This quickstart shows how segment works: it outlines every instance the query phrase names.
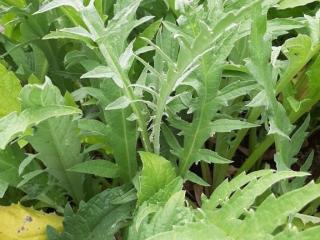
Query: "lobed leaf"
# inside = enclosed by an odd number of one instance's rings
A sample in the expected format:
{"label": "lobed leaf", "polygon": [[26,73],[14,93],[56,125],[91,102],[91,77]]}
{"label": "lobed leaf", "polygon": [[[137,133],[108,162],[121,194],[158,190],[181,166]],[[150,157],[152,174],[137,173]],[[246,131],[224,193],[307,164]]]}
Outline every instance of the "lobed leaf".
{"label": "lobed leaf", "polygon": [[125,186],[106,190],[98,194],[85,203],[82,203],[78,211],[74,213],[70,206],[67,206],[65,210],[65,216],[63,224],[65,228],[61,234],[56,233],[51,227],[48,232],[49,240],[72,240],[76,239],[87,240],[91,239],[100,240],[112,240],[115,233],[117,232],[124,222],[130,218],[130,214],[133,209],[133,205],[132,201],[128,201],[121,204],[116,204],[112,202],[123,198],[128,190]]}
{"label": "lobed leaf", "polygon": [[77,108],[65,106],[46,106],[42,107],[27,109],[19,114],[15,113],[15,112],[8,115],[0,119],[0,149],[4,149],[12,140],[25,132],[28,128],[38,124],[50,118],[69,115],[81,114],[81,111]]}

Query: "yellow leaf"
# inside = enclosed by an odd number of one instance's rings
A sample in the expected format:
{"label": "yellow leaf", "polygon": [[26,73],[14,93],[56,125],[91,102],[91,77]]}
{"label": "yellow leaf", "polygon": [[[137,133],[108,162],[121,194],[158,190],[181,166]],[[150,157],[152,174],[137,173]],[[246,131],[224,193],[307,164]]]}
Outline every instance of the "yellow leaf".
{"label": "yellow leaf", "polygon": [[0,206],[0,217],[1,221],[0,228],[0,240],[46,240],[46,229],[48,225],[52,226],[59,231],[62,231],[62,224],[63,218],[54,214],[49,214],[29,208],[24,207],[18,204],[15,204],[10,206]]}

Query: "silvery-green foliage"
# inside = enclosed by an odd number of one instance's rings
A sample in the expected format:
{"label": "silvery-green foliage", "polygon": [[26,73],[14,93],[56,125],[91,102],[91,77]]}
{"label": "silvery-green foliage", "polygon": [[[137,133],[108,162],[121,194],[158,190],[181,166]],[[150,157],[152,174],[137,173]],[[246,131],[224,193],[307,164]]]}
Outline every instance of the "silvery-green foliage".
{"label": "silvery-green foliage", "polygon": [[[117,94],[100,107],[105,109],[104,114],[111,135],[122,136],[110,143],[115,151],[116,160],[129,175],[122,174],[124,179],[132,179],[137,170],[137,162],[134,152],[137,143],[137,139],[141,139],[144,149],[159,154],[168,149],[161,149],[161,144],[168,134],[161,134],[164,120],[179,131],[182,137],[180,143],[173,146],[168,142],[171,151],[178,159],[179,174],[187,178],[188,170],[192,164],[201,161],[212,163],[230,163],[214,151],[209,150],[204,154],[203,146],[206,141],[217,133],[225,133],[257,127],[254,121],[250,123],[238,117],[241,112],[252,108],[265,107],[265,112],[262,116],[270,134],[274,134],[277,141],[278,157],[284,158],[281,143],[291,135],[292,128],[285,109],[277,99],[282,84],[291,79],[301,65],[288,50],[289,64],[282,81],[278,84],[279,67],[275,65],[281,50],[286,54],[284,49],[277,48],[272,52],[271,41],[280,35],[285,34],[290,30],[305,27],[298,19],[272,19],[267,22],[266,15],[270,8],[276,6],[277,1],[256,1],[212,1],[202,4],[195,1],[176,3],[175,10],[180,13],[177,21],[165,20],[158,32],[154,43],[151,36],[139,38],[141,48],[137,49],[134,40],[129,39],[130,33],[138,26],[153,19],[147,16],[137,19],[136,14],[140,1],[116,2],[114,9],[114,16],[106,22],[99,14],[92,0],[87,6],[79,2],[53,1],[39,9],[38,14],[66,4],[76,9],[85,26],[58,30],[50,34],[45,38],[69,38],[82,41],[100,53],[103,60],[102,65],[95,64],[82,78],[97,79],[104,78]],[[136,62],[140,62],[144,67],[137,79],[132,79],[130,72]],[[250,95],[251,99],[248,104],[236,105],[234,100]],[[141,55],[154,52],[154,63],[148,62]],[[309,19],[310,28],[314,33],[316,23]],[[226,72],[230,70],[235,72],[235,78],[230,78]],[[236,50],[244,46],[247,50],[239,55]],[[297,108],[293,99],[288,97],[288,102]],[[101,89],[107,84],[93,84]],[[118,148],[119,144],[125,146],[125,152]],[[314,53],[306,54],[306,59],[310,59]],[[228,127],[222,127],[218,123],[227,123]],[[237,61],[242,58],[238,63],[243,65],[235,65],[232,61]],[[101,94],[93,96],[101,101]],[[185,116],[192,120],[185,121]],[[289,41],[286,45],[290,49]],[[304,37],[299,35],[296,39]]]}
{"label": "silvery-green foliage", "polygon": [[[307,174],[301,173],[285,171],[276,173],[270,170],[264,170],[246,174],[242,174],[230,181],[226,180],[215,190],[209,199],[204,199],[201,208],[191,212],[189,208],[184,206],[169,208],[182,192],[172,196],[165,205],[141,205],[131,227],[132,231],[136,231],[135,235],[129,235],[128,240],[133,239],[146,239],[150,240],[171,239],[186,239],[190,240],[203,239],[224,239],[228,240],[239,239],[239,240],[246,239],[315,239],[320,230],[319,226],[315,226],[304,230],[298,230],[291,222],[295,217],[299,218],[299,212],[306,205],[319,197],[319,184],[311,183],[299,189],[288,192],[280,197],[266,192],[272,185],[282,180],[294,177],[302,177]],[[139,238],[138,232],[144,234],[144,238]],[[156,225],[157,222],[162,222],[162,225]],[[263,200],[256,201],[259,197]],[[179,216],[185,217],[179,220]],[[173,213],[175,217],[169,216]],[[166,210],[165,214],[160,214]]]}

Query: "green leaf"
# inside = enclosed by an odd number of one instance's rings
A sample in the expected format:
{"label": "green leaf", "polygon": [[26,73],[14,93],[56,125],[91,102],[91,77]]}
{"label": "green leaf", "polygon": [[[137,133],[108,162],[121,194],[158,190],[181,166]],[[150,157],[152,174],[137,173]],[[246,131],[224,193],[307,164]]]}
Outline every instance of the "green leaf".
{"label": "green leaf", "polygon": [[[275,229],[288,221],[288,216],[295,213],[299,212],[305,205],[319,197],[320,184],[311,183],[304,187],[287,193],[277,199],[274,195],[270,195],[260,206],[252,217],[248,217],[244,222],[242,226],[235,231],[235,236],[241,236],[241,238],[251,240],[260,238],[268,233],[272,233]],[[255,227],[253,233],[252,229],[253,223]]]}
{"label": "green leaf", "polygon": [[226,102],[237,98],[238,97],[248,94],[252,91],[258,89],[259,84],[258,86],[254,81],[237,81],[235,82],[230,84],[221,90],[219,94],[219,100],[221,97],[221,100]]}
{"label": "green leaf", "polygon": [[[136,117],[137,123],[140,129],[141,139],[145,150],[150,151],[152,150],[148,134],[147,124],[148,120],[144,114],[146,107],[142,104],[135,101],[139,99],[135,95],[133,89],[130,87],[131,83],[127,70],[123,69],[120,64],[120,56],[126,50],[129,35],[133,29],[151,18],[149,17],[143,17],[137,21],[135,17],[137,9],[140,3],[140,0],[133,0],[135,1],[126,2],[126,4],[120,3],[115,5],[115,13],[113,18],[109,20],[106,28],[103,20],[95,8],[93,2],[86,7],[81,12],[81,16],[88,30],[93,36],[105,61],[115,75],[112,79],[113,79],[119,88],[123,87],[121,91],[115,90],[118,96],[117,97],[125,96],[132,101],[132,110]],[[117,130],[121,130],[121,134],[117,134],[120,136],[127,135],[123,139],[125,142],[126,150],[130,148],[130,152],[133,148],[133,143],[129,148],[128,143],[132,143],[135,138],[135,134],[130,134],[130,138],[128,129],[123,129],[124,126],[129,127],[130,125],[130,131],[135,129],[133,125],[125,123],[128,111],[124,111],[123,109],[113,115],[113,120],[116,115],[118,116],[117,123],[114,122],[117,126],[120,118],[121,127],[111,126],[117,128]],[[125,170],[121,176],[128,178],[132,178],[136,170],[135,154],[132,153],[130,158],[127,150],[126,152],[127,156],[120,160],[122,163],[126,162],[125,166],[130,166],[130,170],[125,175]],[[107,97],[108,101],[107,104],[115,100],[114,94],[111,94],[113,98]],[[128,159],[131,158],[130,165]],[[107,113],[105,117],[109,118]],[[113,146],[113,150],[117,147]],[[123,153],[116,156],[123,155]]]}
{"label": "green leaf", "polygon": [[[224,207],[215,211],[210,214],[211,221],[226,231],[231,231],[235,230],[236,226],[231,227],[234,222],[234,219],[238,219],[241,215],[245,213],[245,210],[249,208],[255,201],[257,197],[264,193],[270,187],[281,180],[290,178],[294,177],[305,176],[308,174],[297,172],[287,171],[283,171],[273,174],[271,170],[268,175],[262,176],[260,179],[251,181],[243,190],[238,191],[230,197],[230,198],[224,206]],[[216,220],[220,218],[220,221]]]}
{"label": "green leaf", "polygon": [[28,128],[38,124],[50,118],[63,116],[70,115],[81,114],[81,110],[74,107],[64,106],[64,99],[61,95],[60,90],[51,83],[48,78],[47,81],[42,85],[26,85],[21,91],[20,95],[21,103],[23,111],[19,114],[15,112],[7,115],[0,119],[0,149],[4,149],[6,145],[16,137],[17,137],[24,133]]}
{"label": "green leaf", "polygon": [[132,41],[123,52],[120,56],[119,59],[119,64],[121,68],[125,71],[129,71],[131,67],[135,56],[133,50],[133,44],[134,42]]}
{"label": "green leaf", "polygon": [[319,226],[315,226],[307,229],[303,231],[299,232],[294,229],[290,229],[289,231],[286,231],[277,235],[274,239],[275,240],[290,240],[296,238],[294,239],[305,240],[312,240],[314,237],[319,235],[320,233],[320,228]]}
{"label": "green leaf", "polygon": [[[181,208],[182,205],[175,205],[168,209],[165,207],[176,198],[177,200],[178,193],[173,196],[164,207],[144,204],[140,207],[137,216],[140,218],[134,219],[134,223],[129,232],[129,240],[151,239],[186,239],[190,240],[205,239],[217,239],[221,240],[240,239],[238,240],[247,239],[251,240],[258,239],[275,239],[279,240],[294,239],[314,239],[314,235],[310,234],[319,232],[319,227],[312,227],[305,230],[291,227],[291,217],[293,216],[309,203],[319,197],[319,191],[320,185],[311,183],[304,187],[287,193],[277,198],[272,194],[266,191],[274,184],[284,179],[296,176],[303,176],[306,174],[289,171],[287,172],[276,172],[269,170],[262,170],[248,175],[243,174],[230,181],[226,180],[213,194],[209,200],[205,200],[203,208],[198,214],[190,215],[186,211],[188,207]],[[139,220],[139,227],[136,227],[137,220]],[[208,210],[209,202],[213,203]],[[261,199],[255,201],[259,195]],[[178,220],[183,215],[183,220]],[[160,221],[161,224],[154,224]],[[161,215],[165,211],[166,215]]]}
{"label": "green leaf", "polygon": [[83,161],[83,157],[80,153],[81,148],[81,144],[78,133],[77,123],[69,116],[61,117],[60,118],[50,119],[39,124],[35,130],[33,135],[26,138],[38,153],[38,159],[40,159],[48,169],[48,173],[55,177],[60,183],[61,187],[65,188],[76,201],[80,201],[83,197],[83,175],[75,173],[69,172],[67,170],[75,165],[80,163]]}
{"label": "green leaf", "polygon": [[171,59],[171,57],[167,55],[164,51],[150,40],[146,38],[144,38],[142,37],[141,39],[150,45],[152,48],[153,49],[160,55],[158,56],[170,65],[171,64],[173,64],[174,66],[175,62]]}
{"label": "green leaf", "polygon": [[111,78],[115,75],[113,71],[108,67],[104,66],[99,66],[81,76],[81,78]]}
{"label": "green leaf", "polygon": [[130,230],[132,231],[128,234],[132,234],[131,235],[130,239],[139,238],[135,236],[136,237],[131,236],[134,234],[139,234],[137,233],[140,229],[140,227],[145,219],[150,215],[157,212],[161,209],[159,205],[149,205],[145,204],[141,206],[135,216],[134,221]]}
{"label": "green leaf", "polygon": [[240,34],[240,27],[238,24],[241,18],[245,23],[245,17],[251,14],[252,9],[256,8],[257,2],[254,2],[241,9],[233,11],[228,14],[222,15],[221,17],[212,28],[212,31],[209,31],[210,27],[203,24],[198,23],[198,20],[193,19],[193,24],[198,26],[198,30],[200,33],[196,35],[193,43],[189,47],[186,39],[182,42],[188,46],[181,46],[185,49],[178,58],[177,66],[189,66],[193,63],[199,62],[200,66],[195,70],[201,85],[198,91],[198,98],[192,107],[193,115],[192,123],[183,126],[184,141],[183,152],[180,156],[179,170],[181,175],[185,174],[193,163],[197,160],[196,157],[197,151],[202,148],[205,142],[212,134],[215,131],[209,126],[217,113],[220,109],[222,104],[218,100],[219,90],[222,80],[222,74],[223,68],[227,59],[235,45],[235,43],[247,34]]}
{"label": "green leaf", "polygon": [[290,106],[294,112],[299,112],[299,111],[304,103],[308,101],[308,100],[299,101],[294,98],[293,96],[289,96],[287,99],[288,102]]}
{"label": "green leaf", "polygon": [[147,203],[150,204],[163,204],[174,194],[178,192],[182,189],[184,180],[180,177],[176,177],[170,182],[166,185],[164,186],[156,193],[150,198],[148,199]]}
{"label": "green leaf", "polygon": [[210,126],[211,132],[228,132],[236,130],[251,128],[258,127],[259,125],[251,123],[245,122],[238,120],[222,119],[218,119],[220,120],[216,120],[210,123]]}
{"label": "green leaf", "polygon": [[196,155],[197,162],[199,161],[203,161],[208,163],[221,164],[227,164],[232,163],[232,161],[225,158],[221,156],[217,153],[211,150],[207,149],[200,149]]}
{"label": "green leaf", "polygon": [[19,188],[20,188],[26,184],[39,175],[46,172],[46,170],[40,169],[33,171],[26,174],[22,176],[22,178],[23,180],[19,182],[20,183],[16,186]]}
{"label": "green leaf", "polygon": [[24,155],[22,150],[18,147],[19,146],[15,144],[10,146],[9,146],[4,150],[0,150],[0,179],[2,182],[4,187],[6,184],[4,183],[6,183],[11,186],[16,187],[19,182],[21,178],[18,173],[18,169],[20,162],[24,159]]}
{"label": "green leaf", "polygon": [[319,0],[284,0],[280,1],[280,2],[278,6],[278,9],[282,9],[293,8],[295,7],[307,5],[307,4],[318,1]]}
{"label": "green leaf", "polygon": [[24,171],[27,166],[37,157],[37,154],[30,154],[20,163],[18,171],[19,175],[21,175]]}
{"label": "green leaf", "polygon": [[39,84],[43,83],[38,77],[33,74],[32,73],[28,79],[28,84]]}
{"label": "green leaf", "polygon": [[3,197],[7,190],[9,186],[10,185],[6,182],[2,180],[0,180],[0,199],[3,198]]}
{"label": "green leaf", "polygon": [[85,119],[80,119],[78,122],[78,126],[83,132],[83,134],[90,135],[97,135],[105,137],[106,141],[108,136],[107,126],[103,122],[93,119],[89,119],[83,118]]}
{"label": "green leaf", "polygon": [[277,164],[277,169],[281,171],[282,170],[289,170],[293,164],[297,162],[298,159],[296,157],[301,149],[302,146],[308,135],[308,133],[306,132],[309,125],[310,120],[310,116],[308,116],[298,129],[297,128],[291,138],[291,140],[285,139],[278,143],[280,148],[277,153],[275,160]]}
{"label": "green leaf", "polygon": [[278,87],[277,86],[277,91],[280,91],[284,90],[286,86],[305,65],[309,61],[312,56],[313,47],[312,45],[312,41],[310,37],[306,35],[299,34],[297,37],[288,39],[282,47],[282,51],[288,59],[288,65],[283,75],[280,80]]}
{"label": "green leaf", "polygon": [[[308,176],[304,177],[302,177],[293,179],[286,187],[293,190],[298,188],[304,186],[307,178]],[[314,151],[312,151],[308,156],[304,164],[300,167],[300,171],[307,172],[309,171],[314,159]]]}
{"label": "green leaf", "polygon": [[69,39],[78,40],[82,41],[92,48],[94,48],[94,46],[91,34],[85,29],[79,26],[76,27],[60,29],[50,33],[43,37],[43,39],[47,40],[48,39],[63,39],[67,38]]}
{"label": "green leaf", "polygon": [[158,192],[175,179],[177,175],[173,166],[169,161],[158,155],[146,152],[140,152],[141,160],[142,160],[143,166],[139,180],[138,199],[138,203],[140,206],[143,202],[147,201],[151,198]]}
{"label": "green leaf", "polygon": [[106,31],[110,33],[105,37],[112,48],[114,53],[119,57],[126,47],[126,41],[131,31],[136,27],[149,20],[154,17],[143,17],[136,21],[136,13],[137,9],[140,4],[141,0],[131,0],[122,6],[118,5],[116,9],[115,15],[109,22]]}
{"label": "green leaf", "polygon": [[312,40],[313,44],[319,44],[320,38],[319,30],[320,26],[320,11],[318,10],[314,17],[313,17],[306,15],[304,16],[306,19],[308,23],[308,27],[310,32],[310,36]]}
{"label": "green leaf", "polygon": [[83,5],[81,0],[52,0],[52,1],[42,6],[41,7],[35,14],[43,13],[59,7],[64,6],[69,6],[74,8],[77,10],[79,10],[83,8]]}
{"label": "green leaf", "polygon": [[[110,111],[103,111],[104,118],[108,125],[102,132],[105,136],[108,136],[107,141],[110,145],[113,151],[113,154],[116,162],[119,167],[120,175],[121,179],[126,182],[131,180],[135,176],[137,169],[136,153],[137,129],[136,123],[133,121],[128,121],[127,119],[133,113],[129,107],[125,109],[122,109]],[[99,105],[103,110],[113,101],[114,101],[121,96],[121,90],[111,81],[105,80],[100,84],[100,89],[94,88],[88,88],[84,87],[78,90],[73,93],[76,100],[81,100],[89,95],[99,100]],[[101,126],[95,131],[100,131],[102,130]],[[80,126],[81,126],[81,119]]]}
{"label": "green leaf", "polygon": [[266,107],[267,105],[267,99],[266,92],[263,90],[261,91],[245,106],[249,107],[253,107],[251,108],[258,107],[262,107],[260,106]]}
{"label": "green leaf", "polygon": [[[78,27],[68,28],[60,29],[59,32],[62,33],[70,34],[74,36],[82,37],[86,38],[91,39],[91,35],[87,30],[80,26],[76,26]],[[48,36],[51,36],[51,34],[44,36],[44,39],[51,39],[50,37],[48,38]],[[59,37],[59,35],[56,36]],[[54,37],[54,34],[53,35]]]}
{"label": "green leaf", "polygon": [[225,240],[229,239],[223,231],[222,231],[214,225],[213,224],[201,223],[191,223],[181,227],[176,227],[171,231],[158,234],[149,238],[146,239],[149,240],[164,240],[173,239],[194,240],[200,239],[221,240]]}
{"label": "green leaf", "polygon": [[111,68],[104,66],[99,66],[97,67],[85,74],[80,77],[83,78],[108,78],[112,79],[117,86],[121,88],[123,88],[123,82],[118,77],[112,70]]}
{"label": "green leaf", "polygon": [[310,99],[313,104],[319,101],[320,97],[320,85],[318,81],[317,80],[319,75],[318,75],[320,71],[319,69],[320,63],[320,56],[318,56],[307,72],[308,80],[308,86],[307,99]]}
{"label": "green leaf", "polygon": [[284,35],[289,33],[291,31],[289,30],[299,29],[305,27],[305,25],[300,19],[296,18],[290,18],[292,17],[288,18],[277,18],[268,20],[268,24],[267,22],[268,28],[268,32],[272,33],[273,37],[275,38],[278,36]]}
{"label": "green leaf", "polygon": [[13,72],[8,71],[1,63],[0,66],[0,117],[4,116],[12,112],[19,111],[20,111],[21,107],[18,97],[21,89],[21,85],[19,79],[15,76]]}
{"label": "green leaf", "polygon": [[46,80],[44,84],[40,85],[35,84],[31,84],[25,85],[21,91],[20,96],[21,101],[23,110],[33,108],[47,106],[56,106],[56,105],[60,106],[64,106],[65,102],[64,98],[61,94],[60,89],[52,84],[50,79],[46,77]]}
{"label": "green leaf", "polygon": [[161,21],[159,20],[152,23],[141,33],[140,33],[138,37],[134,43],[134,49],[136,50],[141,48],[147,45],[146,42],[141,39],[142,37],[151,40],[153,39],[159,29],[160,25],[161,25]]}
{"label": "green leaf", "polygon": [[64,116],[68,115],[81,114],[80,110],[76,108],[64,106],[44,106],[46,107],[31,108],[25,110],[18,115],[17,113],[12,113],[0,119],[0,149],[4,149],[8,143],[18,136],[25,132],[29,127],[36,125],[50,118],[55,117]]}
{"label": "green leaf", "polygon": [[125,96],[121,96],[123,97],[120,97],[113,102],[107,105],[108,106],[104,109],[109,111],[112,110],[124,109],[130,106],[131,101]]}
{"label": "green leaf", "polygon": [[131,218],[131,213],[134,209],[134,205],[131,201],[120,204],[115,204],[112,202],[123,197],[130,189],[124,187],[109,189],[98,194],[87,202],[81,204],[79,209],[75,214],[70,206],[65,209],[64,228],[63,232],[60,234],[54,232],[52,228],[49,231],[49,240],[72,240],[76,239],[81,240],[88,240],[92,239],[99,240],[111,240],[114,238],[114,234],[122,227],[125,222]]}
{"label": "green leaf", "polygon": [[[289,135],[292,129],[292,126],[284,108],[281,103],[277,100],[276,85],[277,75],[270,62],[271,54],[272,50],[271,45],[271,39],[267,32],[267,16],[263,13],[262,6],[258,6],[253,12],[252,31],[250,37],[251,44],[250,45],[250,59],[247,63],[247,66],[255,80],[260,84],[266,95],[266,114],[268,118],[269,130],[269,134],[275,134],[275,140],[277,143],[284,138],[289,139]],[[289,81],[291,81],[290,77]]]}
{"label": "green leaf", "polygon": [[[32,60],[29,60],[30,64],[30,70],[33,72],[30,74],[35,74],[35,75],[38,79],[37,83],[43,83],[47,74],[48,74],[49,66],[49,62],[47,57],[46,55],[41,48],[36,45],[31,45],[33,52],[32,56],[31,54]],[[32,80],[30,78],[30,80],[36,82],[35,78],[34,76]],[[53,59],[48,59],[50,60],[52,60]]]}
{"label": "green leaf", "polygon": [[25,0],[4,0],[5,3],[8,4],[19,7],[19,8],[23,8],[25,5]]}
{"label": "green leaf", "polygon": [[[120,178],[124,181],[129,181],[135,176],[137,171],[138,165],[136,157],[136,147],[138,134],[136,121],[129,121],[128,119],[133,113],[131,108],[127,108],[123,109],[119,109],[110,111],[105,110],[103,112],[105,120],[108,125],[107,132],[108,130],[108,142],[112,148],[115,161],[119,167],[120,174]],[[104,93],[104,99],[101,99],[101,105],[102,109],[105,109],[109,104],[113,102],[117,99],[122,96],[122,90],[117,87],[112,81],[105,80],[102,84],[101,88]]]}
{"label": "green leaf", "polygon": [[190,209],[185,207],[185,192],[181,190],[169,196],[165,203],[151,204],[145,203],[139,207],[138,211],[133,220],[133,224],[130,226],[129,231],[128,239],[133,240],[143,240],[151,238],[159,233],[168,231],[172,230],[174,226],[180,226],[187,222],[192,221],[193,215]]}
{"label": "green leaf", "polygon": [[75,172],[88,174],[92,174],[96,176],[108,178],[115,178],[119,177],[119,167],[115,164],[111,162],[104,160],[89,160],[91,161],[86,161],[82,163],[76,165],[70,168],[69,171]]}
{"label": "green leaf", "polygon": [[187,180],[193,183],[195,183],[201,186],[208,187],[211,185],[208,183],[200,177],[194,173],[190,171],[188,171],[185,177],[185,180]]}
{"label": "green leaf", "polygon": [[261,171],[256,171],[249,174],[247,174],[243,173],[238,176],[229,182],[227,179],[221,184],[217,187],[213,194],[211,195],[209,200],[204,201],[203,204],[202,208],[205,210],[211,211],[215,209],[218,205],[223,204],[224,201],[228,201],[229,197],[231,194],[250,182],[256,179],[264,176],[270,174],[270,170],[259,170]]}
{"label": "green leaf", "polygon": [[162,133],[166,141],[171,148],[176,150],[181,149],[181,146],[175,135],[167,124],[163,123],[162,128]]}

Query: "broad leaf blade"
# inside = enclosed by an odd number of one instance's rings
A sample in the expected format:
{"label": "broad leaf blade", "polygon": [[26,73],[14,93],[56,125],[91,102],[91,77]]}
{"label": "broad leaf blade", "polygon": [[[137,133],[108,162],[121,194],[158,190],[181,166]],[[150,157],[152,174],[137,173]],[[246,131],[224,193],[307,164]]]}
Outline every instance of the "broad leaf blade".
{"label": "broad leaf blade", "polygon": [[21,105],[18,98],[21,89],[21,85],[19,79],[15,76],[13,72],[8,71],[1,63],[0,65],[0,117],[4,116],[9,113],[17,111],[17,112],[21,110]]}
{"label": "broad leaf blade", "polygon": [[140,152],[141,159],[143,163],[143,167],[140,178],[140,185],[138,191],[138,203],[140,206],[143,202],[147,201],[160,191],[162,189],[163,189],[171,182],[176,178],[176,174],[175,169],[169,161],[157,155],[151,153],[145,152]]}
{"label": "broad leaf blade", "polygon": [[27,138],[27,139],[38,153],[38,158],[45,164],[48,169],[48,172],[52,175],[59,181],[61,186],[66,189],[73,198],[79,201],[83,198],[83,175],[75,173],[69,172],[66,170],[83,161],[83,157],[80,153],[81,147],[81,143],[78,134],[77,123],[68,116],[53,119],[50,119],[38,125],[33,135]]}

